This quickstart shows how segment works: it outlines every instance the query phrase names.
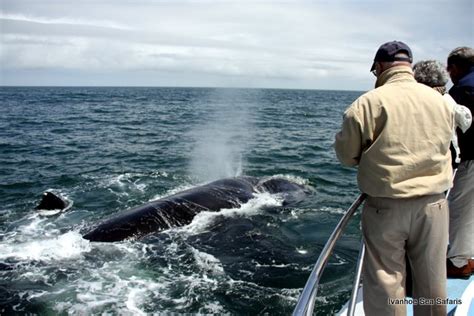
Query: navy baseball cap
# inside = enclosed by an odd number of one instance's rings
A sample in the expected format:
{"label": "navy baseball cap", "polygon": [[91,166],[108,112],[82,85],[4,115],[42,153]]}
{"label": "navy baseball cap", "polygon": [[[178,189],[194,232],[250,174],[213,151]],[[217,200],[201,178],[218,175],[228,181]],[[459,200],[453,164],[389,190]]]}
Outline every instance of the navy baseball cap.
{"label": "navy baseball cap", "polygon": [[[406,61],[411,63],[413,60],[411,49],[404,43],[400,41],[391,41],[381,45],[376,54],[374,58],[374,63],[373,63],[370,71],[373,71],[375,68],[375,63],[378,62]],[[402,52],[406,53],[409,57],[396,57],[395,55]]]}

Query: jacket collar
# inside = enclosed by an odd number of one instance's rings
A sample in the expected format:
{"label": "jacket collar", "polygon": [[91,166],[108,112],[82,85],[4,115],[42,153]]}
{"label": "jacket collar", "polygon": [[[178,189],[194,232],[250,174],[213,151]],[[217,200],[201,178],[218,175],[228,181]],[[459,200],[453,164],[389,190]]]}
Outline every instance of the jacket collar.
{"label": "jacket collar", "polygon": [[472,66],[468,72],[464,77],[460,79],[458,85],[456,86],[474,86],[474,66]]}
{"label": "jacket collar", "polygon": [[412,69],[408,66],[400,65],[402,66],[395,66],[388,69],[383,72],[377,79],[375,84],[375,88],[379,87],[383,85],[395,82],[406,81],[411,81],[415,82]]}

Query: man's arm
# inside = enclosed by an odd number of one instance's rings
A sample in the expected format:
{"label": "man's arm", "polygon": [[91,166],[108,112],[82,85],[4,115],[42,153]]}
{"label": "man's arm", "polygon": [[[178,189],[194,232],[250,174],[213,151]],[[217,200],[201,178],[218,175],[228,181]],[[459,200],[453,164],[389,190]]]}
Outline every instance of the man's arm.
{"label": "man's arm", "polygon": [[455,121],[456,127],[459,127],[462,131],[464,133],[469,129],[472,123],[472,115],[470,110],[466,106],[460,105],[456,103],[455,105],[454,103]]}
{"label": "man's arm", "polygon": [[344,165],[349,166],[355,166],[359,164],[359,162],[362,150],[362,146],[361,141],[362,137],[361,130],[362,132],[361,122],[353,109],[350,108],[344,113],[342,127],[340,132],[336,134],[334,146],[338,160]]}

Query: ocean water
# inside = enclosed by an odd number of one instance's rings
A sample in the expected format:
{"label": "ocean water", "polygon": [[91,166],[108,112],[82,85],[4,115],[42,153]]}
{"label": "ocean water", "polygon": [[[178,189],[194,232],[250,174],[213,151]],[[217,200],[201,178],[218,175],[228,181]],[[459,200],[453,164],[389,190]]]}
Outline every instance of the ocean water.
{"label": "ocean water", "polygon": [[[358,195],[354,169],[342,167],[336,159],[332,146],[334,135],[340,127],[343,111],[362,92],[303,90],[177,88],[64,88],[0,87],[0,315],[32,313],[41,315],[102,314],[144,315],[148,313],[260,315],[288,315],[293,311],[300,292],[324,244],[345,210]],[[146,236],[140,240],[111,243],[92,243],[81,238],[94,224],[122,210],[217,179],[239,175],[262,176],[282,176],[306,186],[310,192],[302,203],[283,207],[275,196],[263,194],[236,209],[200,214],[189,225]],[[336,312],[349,297],[360,240],[359,219],[357,214],[338,244],[321,281],[316,309],[316,315],[330,315]],[[34,210],[45,190],[56,191],[74,203],[69,211],[53,216],[43,217]]]}

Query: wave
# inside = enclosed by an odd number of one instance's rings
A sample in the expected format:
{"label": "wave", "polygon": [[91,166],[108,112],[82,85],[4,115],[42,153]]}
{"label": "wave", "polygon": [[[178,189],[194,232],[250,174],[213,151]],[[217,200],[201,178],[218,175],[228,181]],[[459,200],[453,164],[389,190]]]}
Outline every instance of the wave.
{"label": "wave", "polygon": [[196,215],[191,223],[185,226],[173,229],[179,231],[185,234],[192,235],[200,234],[207,231],[208,229],[215,220],[222,217],[226,218],[247,217],[259,214],[267,207],[281,207],[283,200],[278,195],[274,195],[264,192],[266,193],[256,193],[254,198],[236,208],[227,209],[223,209],[218,212],[204,211]]}
{"label": "wave", "polygon": [[31,222],[17,229],[6,234],[0,244],[0,260],[27,261],[35,261],[48,262],[66,259],[77,259],[81,258],[83,254],[89,252],[91,248],[89,243],[83,239],[81,234],[77,231],[70,231],[60,235],[60,230],[56,229],[47,218],[41,218],[38,214],[30,215]]}

